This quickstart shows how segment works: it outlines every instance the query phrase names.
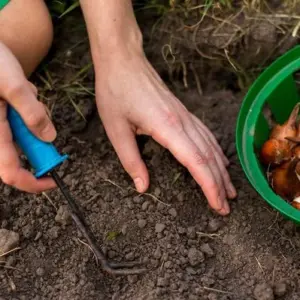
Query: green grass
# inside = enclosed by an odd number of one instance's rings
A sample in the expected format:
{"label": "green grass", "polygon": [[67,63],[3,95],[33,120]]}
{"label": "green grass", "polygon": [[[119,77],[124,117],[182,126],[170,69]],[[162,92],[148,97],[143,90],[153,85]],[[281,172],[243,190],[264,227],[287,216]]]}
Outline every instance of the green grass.
{"label": "green grass", "polygon": [[[214,63],[211,58],[217,59],[222,69],[235,74],[237,82],[241,89],[246,89],[257,75],[268,63],[276,55],[275,51],[267,55],[263,64],[258,64],[250,69],[244,67],[238,55],[233,55],[230,41],[226,48],[222,50],[218,49],[214,52],[205,52],[197,46],[196,40],[187,41],[185,36],[177,34],[182,30],[189,31],[196,35],[197,31],[205,31],[204,19],[219,30],[225,25],[234,28],[233,40],[243,43],[251,28],[247,27],[249,23],[244,24],[235,23],[235,16],[242,12],[246,18],[252,19],[258,23],[266,21],[274,25],[282,35],[279,39],[277,48],[281,48],[281,40],[290,35],[298,36],[300,25],[300,19],[297,19],[297,13],[295,9],[299,4],[299,0],[285,0],[282,7],[281,16],[274,17],[274,11],[267,0],[137,0],[133,2],[136,14],[142,13],[146,10],[151,10],[155,12],[156,16],[152,23],[153,27],[152,31],[153,37],[162,30],[161,26],[170,16],[177,19],[181,27],[175,28],[173,22],[171,27],[163,27],[165,39],[169,33],[169,43],[163,44],[161,51],[162,55],[161,60],[167,64],[167,68],[184,73],[183,83],[187,86],[186,81],[186,72],[191,72],[187,66],[192,62],[197,67],[203,60],[210,64]],[[74,75],[66,82],[62,83],[49,78],[55,77],[55,72],[49,72],[46,65],[40,76],[42,87],[42,92],[45,99],[48,91],[55,90],[64,99],[71,102],[77,112],[84,118],[75,100],[86,95],[94,96],[93,83],[85,81],[86,75],[92,66],[92,62],[84,66],[74,68]],[[60,22],[80,8],[79,0],[49,0],[48,4],[53,17]],[[165,49],[169,49],[171,54],[183,50],[180,56],[172,55],[171,63],[166,61]],[[192,45],[187,57],[185,49],[188,44]],[[190,77],[197,73],[193,65],[194,72]],[[199,78],[194,79],[199,83]],[[73,47],[78,47],[76,43]]]}
{"label": "green grass", "polygon": [[78,0],[68,0],[70,1],[64,0],[51,0],[47,2],[49,9],[53,17],[57,16],[55,17],[61,18],[65,16],[70,13],[76,9],[80,6],[80,4]]}

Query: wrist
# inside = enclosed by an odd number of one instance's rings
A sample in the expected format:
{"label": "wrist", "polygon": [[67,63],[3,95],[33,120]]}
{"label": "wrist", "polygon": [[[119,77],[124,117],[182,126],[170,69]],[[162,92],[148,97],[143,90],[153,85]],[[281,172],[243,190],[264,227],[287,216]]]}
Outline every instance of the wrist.
{"label": "wrist", "polygon": [[103,65],[103,63],[108,63],[112,61],[117,61],[120,59],[132,60],[130,59],[137,56],[141,56],[144,54],[143,49],[143,39],[141,31],[137,27],[137,29],[126,30],[122,32],[115,34],[111,36],[102,36],[101,32],[97,33],[92,37],[90,38],[91,50],[92,55],[95,67],[99,64],[99,65]]}

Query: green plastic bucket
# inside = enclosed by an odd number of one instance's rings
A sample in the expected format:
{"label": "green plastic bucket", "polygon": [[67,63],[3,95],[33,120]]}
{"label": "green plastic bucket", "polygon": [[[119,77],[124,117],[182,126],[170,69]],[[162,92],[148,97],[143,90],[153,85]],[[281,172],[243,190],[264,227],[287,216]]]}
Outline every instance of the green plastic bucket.
{"label": "green plastic bucket", "polygon": [[294,74],[300,70],[300,46],[296,46],[274,61],[257,79],[251,87],[243,101],[237,122],[236,133],[236,144],[238,156],[245,174],[252,185],[264,200],[275,209],[279,211],[282,215],[300,225],[300,211],[296,209],[275,193],[269,185],[266,175],[265,169],[261,164],[257,156],[257,152],[265,141],[268,139],[269,129],[268,123],[263,113],[263,107],[267,104],[277,122],[282,124],[288,117],[296,103],[300,101],[300,96],[294,78]]}

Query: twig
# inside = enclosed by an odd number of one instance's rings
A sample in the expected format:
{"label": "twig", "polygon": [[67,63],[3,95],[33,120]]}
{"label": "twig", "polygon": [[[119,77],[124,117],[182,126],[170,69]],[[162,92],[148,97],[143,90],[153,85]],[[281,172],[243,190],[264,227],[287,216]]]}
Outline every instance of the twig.
{"label": "twig", "polygon": [[103,181],[110,183],[115,186],[122,190],[123,191],[124,191],[124,187],[123,189],[122,187],[111,180],[109,179],[102,178]]}
{"label": "twig", "polygon": [[199,96],[202,96],[203,95],[203,91],[201,85],[199,77],[197,73],[193,64],[190,64],[190,68],[194,76],[196,83],[197,89]]}
{"label": "twig", "polygon": [[98,260],[96,255],[91,246],[83,241],[81,239],[77,238],[78,241],[90,249],[93,254],[97,264],[98,266]]}
{"label": "twig", "polygon": [[10,253],[14,252],[21,249],[20,247],[17,247],[4,253],[0,254],[0,257],[3,257]]}
{"label": "twig", "polygon": [[5,265],[1,265],[0,263],[0,267],[7,269],[17,270],[18,271],[22,271],[20,269],[13,267]]}
{"label": "twig", "polygon": [[234,293],[232,292],[221,290],[213,288],[211,288],[203,286],[202,288],[203,288],[204,290],[211,291],[224,294],[229,294],[234,295]]}
{"label": "twig", "polygon": [[272,285],[274,285],[275,279],[275,277],[276,265],[274,265],[272,277]]}
{"label": "twig", "polygon": [[51,204],[55,209],[57,212],[58,209],[57,208],[51,199],[47,194],[46,192],[42,192],[42,194],[45,198],[46,196],[46,198]]}
{"label": "twig", "polygon": [[201,237],[207,237],[212,239],[216,237],[220,237],[220,234],[218,234],[212,233],[212,234],[201,232],[196,232],[196,234],[197,234]]}
{"label": "twig", "polygon": [[187,88],[188,88],[187,75],[187,70],[186,65],[182,59],[181,58],[181,63],[183,71],[183,79],[184,87]]}
{"label": "twig", "polygon": [[[167,206],[171,206],[171,204],[166,203],[162,201],[152,194],[148,193],[144,193],[140,194],[140,196],[143,195],[151,197],[151,198],[160,203]],[[135,191],[138,192],[136,189],[130,187],[130,189]]]}
{"label": "twig", "polygon": [[88,204],[98,197],[99,196],[101,195],[98,193],[96,193],[96,194],[91,197],[91,198],[86,201],[86,204]]}
{"label": "twig", "polygon": [[257,257],[255,257],[255,258],[257,262],[259,267],[264,275],[265,275],[265,273],[262,266]]}

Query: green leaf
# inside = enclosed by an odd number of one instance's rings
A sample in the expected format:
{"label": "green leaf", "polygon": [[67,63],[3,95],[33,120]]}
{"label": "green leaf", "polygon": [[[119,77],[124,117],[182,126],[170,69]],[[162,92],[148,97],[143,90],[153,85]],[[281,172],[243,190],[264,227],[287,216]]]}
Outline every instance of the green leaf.
{"label": "green leaf", "polygon": [[78,1],[75,2],[60,15],[59,18],[61,18],[74,10],[78,7],[80,6],[80,2]]}
{"label": "green leaf", "polygon": [[112,231],[108,232],[107,236],[107,240],[111,241],[112,240],[116,239],[118,235],[119,237],[120,233],[120,232],[115,231]]}

